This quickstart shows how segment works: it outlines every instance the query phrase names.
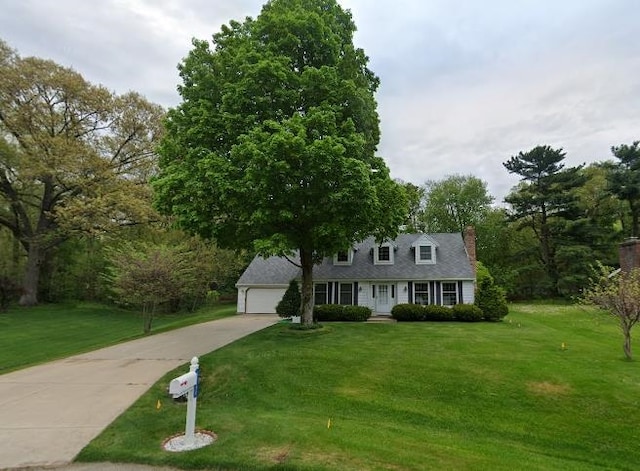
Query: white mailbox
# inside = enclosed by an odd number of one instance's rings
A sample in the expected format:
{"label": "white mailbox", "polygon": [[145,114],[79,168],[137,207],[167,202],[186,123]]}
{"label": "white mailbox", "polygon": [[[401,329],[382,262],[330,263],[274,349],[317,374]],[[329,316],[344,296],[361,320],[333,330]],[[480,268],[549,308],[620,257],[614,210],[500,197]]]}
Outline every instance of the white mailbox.
{"label": "white mailbox", "polygon": [[175,398],[182,396],[188,392],[197,385],[197,374],[195,371],[191,371],[171,380],[169,387],[169,393]]}

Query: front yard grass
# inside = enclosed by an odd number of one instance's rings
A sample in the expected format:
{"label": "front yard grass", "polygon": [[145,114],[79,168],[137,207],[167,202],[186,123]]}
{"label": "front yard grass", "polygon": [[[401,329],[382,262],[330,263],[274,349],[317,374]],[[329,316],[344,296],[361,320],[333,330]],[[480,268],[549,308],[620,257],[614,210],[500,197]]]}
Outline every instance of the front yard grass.
{"label": "front yard grass", "polygon": [[168,374],[78,455],[78,461],[134,462],[197,469],[304,470],[569,470],[636,469],[640,460],[640,363],[623,361],[620,335],[614,320],[599,312],[574,306],[514,305],[504,323],[329,324],[318,331],[293,331],[281,323],[200,358],[202,378],[196,423],[198,428],[215,431],[219,440],[207,448],[174,454],[161,449],[162,440],[184,431],[186,404],[173,402],[165,392],[170,379],[187,371],[187,365]]}
{"label": "front yard grass", "polygon": [[[42,305],[30,308],[13,308],[5,313],[0,313],[0,374],[37,364],[96,349],[143,336],[143,327],[141,315],[137,313],[99,304],[87,303],[65,304]],[[205,308],[192,313],[183,313],[168,315],[158,315],[153,322],[152,334],[192,324],[221,318],[235,313],[235,304],[223,304]]]}

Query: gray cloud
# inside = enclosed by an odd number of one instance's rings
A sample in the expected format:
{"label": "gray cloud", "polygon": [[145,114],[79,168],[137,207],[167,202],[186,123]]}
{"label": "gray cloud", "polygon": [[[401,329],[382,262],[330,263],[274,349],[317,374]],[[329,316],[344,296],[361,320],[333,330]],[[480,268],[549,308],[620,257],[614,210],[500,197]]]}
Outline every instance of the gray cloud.
{"label": "gray cloud", "polygon": [[[341,4],[352,11],[358,30],[354,41],[370,56],[370,66],[382,79],[378,97],[382,136],[379,152],[386,159],[394,176],[417,184],[456,173],[476,175],[488,182],[489,189],[499,202],[517,181],[501,165],[512,155],[542,143],[566,149],[568,166],[610,158],[610,147],[640,139],[640,41],[636,40],[640,4],[633,0],[486,0],[397,0],[393,2],[365,0],[341,0]],[[189,52],[192,37],[208,40],[225,22],[259,14],[262,0],[189,0],[105,0],[97,3],[78,0],[4,0],[0,24],[0,36],[23,55],[46,57],[76,69],[88,79],[120,92],[132,89],[167,107],[179,103],[177,64]]]}

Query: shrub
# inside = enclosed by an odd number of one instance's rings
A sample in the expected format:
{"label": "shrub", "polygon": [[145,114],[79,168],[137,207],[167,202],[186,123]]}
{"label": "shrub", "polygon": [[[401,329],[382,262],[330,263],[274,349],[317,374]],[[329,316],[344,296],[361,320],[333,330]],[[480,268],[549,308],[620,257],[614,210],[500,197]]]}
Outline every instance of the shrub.
{"label": "shrub", "polygon": [[482,311],[484,319],[488,321],[498,321],[504,318],[508,313],[508,307],[504,290],[495,284],[492,278],[489,277],[479,280],[478,288],[475,299],[475,305]]}
{"label": "shrub", "polygon": [[332,304],[314,305],[313,314],[314,322],[327,321],[335,321],[339,320],[343,307],[342,305]]}
{"label": "shrub", "polygon": [[353,322],[364,322],[370,317],[372,312],[370,308],[363,306],[357,306],[345,305],[343,311],[343,320]]}
{"label": "shrub", "polygon": [[391,313],[392,317],[398,321],[403,322],[410,322],[421,321],[425,320],[425,309],[422,305],[416,304],[396,304],[392,309]]}
{"label": "shrub", "polygon": [[362,322],[367,320],[371,315],[371,309],[364,306],[340,305],[336,304],[314,305],[314,322],[321,322],[343,321],[352,322]]}
{"label": "shrub", "polygon": [[288,287],[283,296],[283,297],[276,307],[276,313],[281,317],[286,318],[300,315],[301,301],[301,296],[297,281],[295,280],[291,280]]}
{"label": "shrub", "polygon": [[424,320],[429,321],[450,321],[454,320],[454,316],[452,308],[444,306],[436,305],[428,305],[424,307],[425,315]]}
{"label": "shrub", "polygon": [[483,320],[483,313],[480,308],[473,304],[456,304],[451,309],[454,319],[459,321],[466,322],[477,322]]}

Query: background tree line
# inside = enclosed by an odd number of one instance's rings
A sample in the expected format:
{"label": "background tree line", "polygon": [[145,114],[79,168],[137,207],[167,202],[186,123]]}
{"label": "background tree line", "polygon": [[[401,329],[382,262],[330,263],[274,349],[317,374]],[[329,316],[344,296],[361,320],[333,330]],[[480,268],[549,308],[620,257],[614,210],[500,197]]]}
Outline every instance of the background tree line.
{"label": "background tree line", "polygon": [[618,244],[626,238],[639,236],[640,194],[640,141],[611,148],[613,159],[569,168],[564,165],[566,154],[562,149],[540,146],[511,157],[503,163],[505,170],[520,177],[520,181],[505,198],[504,205],[492,205],[495,199],[488,193],[486,183],[471,175],[453,175],[438,181],[428,181],[422,186],[404,183],[411,203],[406,225],[406,231],[447,232],[461,232],[466,225],[476,225],[478,258],[489,268],[497,283],[504,286],[512,299],[573,296],[587,286],[592,267],[598,262],[611,266],[618,265]]}
{"label": "background tree line", "polygon": [[[85,81],[79,73],[42,58],[24,58],[0,40],[0,300],[19,293],[23,305],[71,299],[124,302],[154,311],[159,306],[175,309],[198,306],[213,288],[233,294],[235,281],[254,253],[287,251],[299,241],[250,234],[261,246],[235,236],[241,227],[271,230],[273,219],[248,214],[241,219],[227,219],[228,250],[174,228],[171,216],[163,216],[154,209],[150,181],[160,173],[157,148],[168,158],[178,158],[182,128],[193,130],[202,126],[203,138],[218,143],[223,135],[207,136],[218,129],[205,123],[179,121],[189,117],[175,112],[167,122],[164,110],[133,91],[122,96]],[[640,235],[640,142],[612,147],[612,159],[584,166],[565,168],[563,150],[541,145],[505,160],[503,170],[520,176],[520,182],[507,196],[503,207],[488,193],[486,183],[472,175],[454,175],[419,185],[404,183],[402,194],[387,181],[388,171],[382,160],[372,155],[378,138],[372,93],[378,84],[360,51],[350,51],[350,33],[338,41],[350,62],[339,65],[339,74],[352,74],[365,91],[366,110],[340,109],[349,125],[338,129],[332,118],[333,106],[324,101],[327,90],[314,90],[303,103],[311,110],[301,115],[299,102],[289,106],[302,116],[284,124],[276,122],[264,103],[224,102],[238,108],[226,117],[241,119],[244,107],[257,105],[272,121],[253,123],[252,139],[266,144],[256,148],[248,139],[235,149],[225,140],[225,153],[245,163],[255,159],[261,169],[269,167],[258,149],[291,144],[286,164],[273,165],[273,174],[244,173],[240,179],[267,177],[278,183],[283,168],[298,165],[295,149],[312,152],[317,143],[305,135],[304,125],[331,138],[336,144],[321,150],[326,159],[335,152],[334,165],[318,159],[316,171],[335,177],[335,165],[345,165],[345,173],[355,185],[333,180],[316,195],[311,184],[301,189],[292,184],[278,207],[259,208],[262,215],[275,211],[290,227],[295,208],[289,208],[294,190],[319,199],[334,185],[344,186],[344,200],[355,201],[352,192],[370,191],[363,215],[375,214],[385,198],[403,205],[404,231],[461,232],[466,225],[476,226],[479,258],[512,299],[573,295],[586,285],[590,267],[597,261],[607,265],[617,265],[617,244],[626,237]],[[197,42],[181,69],[185,78],[202,72],[199,65],[210,60],[239,60],[239,55],[214,56],[204,43]],[[343,234],[335,229],[335,218],[327,218],[322,233],[341,243],[373,224],[360,221]],[[225,212],[234,204],[244,209],[245,193],[261,187],[257,184],[240,186],[224,194],[227,206],[214,209]],[[302,63],[293,69],[291,81],[318,83],[313,64]],[[237,24],[217,37],[231,51],[237,44],[230,39],[244,34],[243,25]],[[137,280],[148,276],[154,292],[141,292]],[[351,146],[364,152],[360,159],[350,160],[344,151]],[[271,18],[267,16],[259,23],[244,26],[269,29]],[[301,221],[298,232],[313,234],[318,230]],[[182,203],[169,193],[163,194],[164,205]],[[183,88],[186,107],[196,89]],[[175,174],[163,183],[166,189],[179,182]],[[268,54],[284,54],[288,43],[277,43],[280,48]],[[224,226],[205,227],[212,235]],[[222,122],[219,129],[231,129],[233,123]],[[201,184],[185,175],[187,185]],[[337,16],[352,29],[349,17]],[[166,138],[165,123],[174,127]],[[248,77],[254,72],[250,61],[246,71]],[[241,47],[264,47],[243,42]],[[203,214],[210,224],[208,205]],[[307,219],[319,221],[320,212]],[[194,146],[194,156],[203,150]],[[212,193],[230,189],[222,186]],[[397,225],[396,213],[390,221]],[[187,210],[181,217],[192,217]]]}

